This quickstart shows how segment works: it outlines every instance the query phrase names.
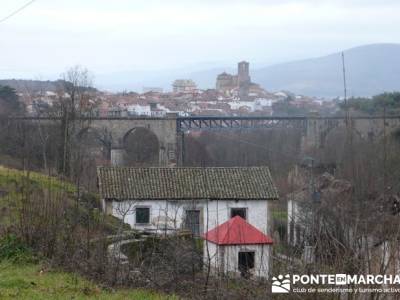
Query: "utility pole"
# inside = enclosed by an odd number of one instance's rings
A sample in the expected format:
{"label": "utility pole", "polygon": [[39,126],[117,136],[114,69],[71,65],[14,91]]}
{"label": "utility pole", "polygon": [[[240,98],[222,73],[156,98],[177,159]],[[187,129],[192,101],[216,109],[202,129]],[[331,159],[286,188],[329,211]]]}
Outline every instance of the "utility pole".
{"label": "utility pole", "polygon": [[349,114],[347,98],[347,88],[346,75],[345,60],[345,56],[343,51],[342,54],[342,62],[343,76],[344,94],[345,113],[345,119],[346,127],[349,123]]}

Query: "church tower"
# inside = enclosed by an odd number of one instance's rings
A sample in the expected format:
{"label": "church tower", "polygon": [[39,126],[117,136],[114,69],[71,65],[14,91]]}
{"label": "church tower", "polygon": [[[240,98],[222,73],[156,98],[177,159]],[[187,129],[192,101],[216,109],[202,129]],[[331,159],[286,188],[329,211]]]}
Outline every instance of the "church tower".
{"label": "church tower", "polygon": [[238,63],[238,78],[239,96],[241,100],[246,100],[248,97],[251,80],[249,73],[249,63],[245,61],[243,61]]}
{"label": "church tower", "polygon": [[249,83],[251,81],[249,73],[249,63],[245,61],[243,61],[238,63],[238,85],[241,86],[241,84],[245,83]]}

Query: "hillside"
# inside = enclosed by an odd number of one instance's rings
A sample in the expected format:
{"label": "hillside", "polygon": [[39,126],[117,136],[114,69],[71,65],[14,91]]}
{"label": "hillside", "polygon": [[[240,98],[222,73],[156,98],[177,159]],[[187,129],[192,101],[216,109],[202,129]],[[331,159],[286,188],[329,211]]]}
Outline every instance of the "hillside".
{"label": "hillside", "polygon": [[[49,81],[22,79],[0,79],[0,86],[9,86],[16,90],[17,92],[22,93],[38,93],[48,91],[56,92],[65,88],[66,82],[62,80]],[[87,88],[92,91],[96,91],[96,89],[92,88]]]}
{"label": "hillside", "polygon": [[[64,201],[66,211],[64,213],[70,212],[75,203],[76,187],[70,183],[57,178],[48,176],[41,173],[30,171],[29,172],[5,167],[0,164],[0,232],[16,222],[18,220],[22,201],[26,201],[27,194],[32,202],[40,199],[40,201],[48,200],[55,204],[59,201]],[[114,217],[106,215],[104,217],[104,229],[109,233],[114,233],[116,229],[120,225],[120,221]],[[95,207],[100,207],[100,203],[97,196],[89,193],[83,192],[81,196],[81,201],[88,202]],[[87,214],[89,207],[81,207],[81,213]]]}
{"label": "hillside", "polygon": [[17,218],[17,212],[21,206],[21,202],[25,194],[34,195],[41,194],[45,192],[56,193],[65,193],[66,196],[72,196],[75,191],[75,187],[71,184],[57,179],[58,178],[51,177],[35,172],[26,172],[14,169],[7,168],[0,165],[0,229],[4,226],[10,226]]}
{"label": "hillside", "polygon": [[[341,53],[336,53],[327,56],[299,61],[275,65],[252,71],[252,80],[258,83],[268,90],[287,90],[299,94],[314,96],[335,97],[343,95],[343,83]],[[345,55],[349,96],[372,96],[387,91],[400,90],[400,44],[375,44],[354,48],[344,51]]]}
{"label": "hillside", "polygon": [[[76,187],[68,182],[36,172],[28,172],[4,167],[0,165],[0,299],[150,299],[178,299],[173,296],[165,296],[148,290],[136,289],[121,289],[113,290],[104,288],[104,281],[99,280],[103,287],[80,276],[85,269],[71,268],[72,262],[60,263],[65,254],[78,253],[73,247],[74,243],[82,245],[82,240],[78,241],[78,237],[82,238],[82,232],[86,232],[94,240],[89,249],[94,249],[106,255],[101,249],[107,245],[98,242],[101,238],[117,232],[118,228],[122,230],[127,227],[122,227],[121,222],[114,217],[99,214],[98,197],[81,191],[78,207],[76,200]],[[73,217],[76,218],[75,237],[71,229],[73,224]],[[85,259],[77,258],[80,264],[85,265]],[[104,261],[104,255],[92,261]],[[88,279],[93,277],[87,271]]]}
{"label": "hillside", "polygon": [[35,299],[39,300],[52,299],[120,299],[128,299],[138,300],[145,299],[151,300],[178,299],[173,296],[165,296],[148,291],[137,289],[122,289],[115,291],[110,289],[106,290],[95,284],[75,274],[49,270],[37,264],[12,264],[8,262],[2,262],[0,265],[0,299],[10,299],[30,300]]}
{"label": "hillside", "polygon": [[28,91],[30,92],[51,91],[55,92],[58,90],[62,87],[63,83],[61,80],[55,81],[45,81],[35,80],[15,79],[4,79],[0,80],[0,85],[5,86],[9,86],[13,88],[19,92],[24,92]]}

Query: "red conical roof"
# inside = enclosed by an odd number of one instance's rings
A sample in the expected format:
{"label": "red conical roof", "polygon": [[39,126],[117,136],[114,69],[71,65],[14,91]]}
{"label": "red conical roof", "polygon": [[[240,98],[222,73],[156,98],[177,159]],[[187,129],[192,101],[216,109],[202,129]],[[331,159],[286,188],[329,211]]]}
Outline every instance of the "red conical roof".
{"label": "red conical roof", "polygon": [[220,225],[204,234],[204,239],[219,245],[234,245],[257,244],[273,244],[272,239],[253,226],[248,223],[242,218],[239,216],[235,216],[235,217]]}

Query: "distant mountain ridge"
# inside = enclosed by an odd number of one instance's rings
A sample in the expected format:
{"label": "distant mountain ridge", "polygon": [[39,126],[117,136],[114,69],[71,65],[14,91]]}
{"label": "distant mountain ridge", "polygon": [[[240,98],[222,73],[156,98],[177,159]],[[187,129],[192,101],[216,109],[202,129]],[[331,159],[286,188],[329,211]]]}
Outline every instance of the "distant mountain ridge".
{"label": "distant mountain ridge", "polygon": [[32,80],[18,79],[3,79],[5,80],[0,80],[0,86],[9,86],[13,88],[18,92],[32,92],[51,91],[55,92],[61,88],[63,84],[63,80],[51,81]]}
{"label": "distant mountain ridge", "polygon": [[[341,56],[341,51],[326,56],[256,68],[249,58],[252,82],[258,83],[268,91],[288,91],[302,95],[335,98],[343,96],[343,78]],[[345,50],[346,71],[348,96],[372,96],[387,91],[400,91],[400,44],[371,44]],[[216,64],[214,68],[182,68],[167,70],[141,71],[129,71],[101,74],[95,75],[95,83],[97,88],[118,91],[124,90],[142,92],[142,87],[163,87],[166,91],[171,90],[171,83],[176,79],[193,79],[201,89],[215,88],[216,76],[225,71],[233,74],[237,73],[235,65],[225,66]],[[8,80],[0,80],[0,85],[9,85],[19,90],[28,88],[35,90],[46,90],[55,91],[60,81]]]}
{"label": "distant mountain ridge", "polygon": [[[329,97],[343,96],[343,75],[342,68],[341,53],[336,53],[327,56],[275,65],[252,71],[252,79],[268,90],[287,90],[299,94],[312,96]],[[349,96],[372,96],[387,91],[400,91],[400,44],[373,44],[371,45],[361,46],[344,51],[348,92]]]}
{"label": "distant mountain ridge", "polygon": [[[59,91],[65,88],[66,84],[72,84],[61,79],[52,81],[49,80],[45,81],[38,80],[16,79],[0,79],[0,86],[8,86],[14,89],[19,93],[36,93],[48,91],[55,92]],[[95,88],[90,87],[84,89],[88,90],[95,91],[97,90]]]}
{"label": "distant mountain ridge", "polygon": [[[339,97],[344,95],[341,51],[326,56],[268,66],[260,68],[254,67],[250,60],[250,70],[252,81],[259,84],[268,91],[287,91],[303,95],[332,98]],[[400,91],[400,44],[372,44],[344,50],[348,93],[349,96],[372,96],[387,91]],[[216,76],[222,72],[236,73],[236,66],[234,65],[229,68],[217,67],[201,71],[190,72],[170,73],[171,77],[165,76],[169,80],[161,80],[153,84],[169,88],[172,76],[193,79],[201,89],[215,88]]]}

